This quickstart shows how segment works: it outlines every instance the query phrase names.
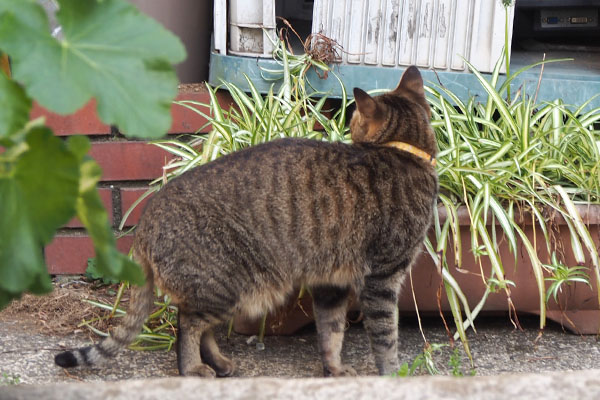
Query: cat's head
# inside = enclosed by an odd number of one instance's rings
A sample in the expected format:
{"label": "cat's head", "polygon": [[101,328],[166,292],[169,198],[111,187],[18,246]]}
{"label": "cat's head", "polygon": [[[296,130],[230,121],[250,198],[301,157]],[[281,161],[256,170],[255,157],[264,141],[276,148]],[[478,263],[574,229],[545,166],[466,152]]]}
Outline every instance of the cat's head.
{"label": "cat's head", "polygon": [[391,141],[404,141],[417,146],[430,147],[430,143],[423,143],[423,138],[427,142],[431,142],[430,137],[424,138],[418,136],[430,136],[429,122],[431,117],[431,111],[426,99],[421,74],[415,66],[409,66],[402,75],[399,84],[394,90],[379,96],[372,97],[358,87],[354,89],[356,107],[350,123],[351,135],[354,143],[368,143],[381,144]]}

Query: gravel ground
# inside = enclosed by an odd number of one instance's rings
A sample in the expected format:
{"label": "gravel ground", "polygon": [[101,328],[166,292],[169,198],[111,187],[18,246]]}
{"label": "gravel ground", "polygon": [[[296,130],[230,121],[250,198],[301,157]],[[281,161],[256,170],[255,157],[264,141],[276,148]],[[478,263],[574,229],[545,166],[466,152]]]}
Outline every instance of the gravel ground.
{"label": "gravel ground", "polygon": [[[85,334],[58,336],[36,333],[30,322],[14,321],[0,321],[0,378],[6,383],[14,382],[17,376],[19,382],[25,384],[132,379],[155,377],[171,377],[177,375],[175,352],[145,352],[125,351],[109,364],[91,368],[64,370],[54,365],[53,358],[55,354],[65,348],[79,347],[90,343],[90,338]],[[520,317],[525,331],[515,331],[505,316],[480,318],[476,322],[478,334],[470,333],[470,344],[475,364],[474,373],[479,376],[512,373],[600,369],[600,345],[595,336],[580,336],[564,332],[559,325],[550,325],[539,338],[535,317]],[[228,341],[224,331],[219,331],[217,336],[224,354],[233,357],[237,368],[235,377],[317,377],[321,375],[321,367],[317,347],[314,327],[309,327],[292,336],[266,337],[264,350],[258,350],[255,343],[247,344],[248,337],[234,334]],[[370,375],[376,372],[372,358],[369,353],[368,341],[361,324],[355,324],[347,330],[343,353],[344,361],[354,366],[360,375]],[[403,318],[401,322],[399,355],[401,362],[412,362],[423,350],[424,342],[415,319]],[[424,333],[430,343],[448,343],[448,338],[438,317],[423,320]],[[448,346],[433,357],[436,366],[442,374],[451,374],[451,368],[448,364],[450,356],[453,352]],[[472,372],[468,361],[461,348],[460,370],[466,375]]]}

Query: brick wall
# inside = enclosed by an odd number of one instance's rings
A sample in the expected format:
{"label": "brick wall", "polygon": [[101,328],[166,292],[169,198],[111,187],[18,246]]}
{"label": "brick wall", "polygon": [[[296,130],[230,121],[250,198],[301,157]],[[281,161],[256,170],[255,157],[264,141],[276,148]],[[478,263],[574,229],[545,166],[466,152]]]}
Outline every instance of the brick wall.
{"label": "brick wall", "polygon": [[[168,153],[151,144],[126,138],[108,125],[102,123],[96,116],[95,102],[91,101],[76,113],[68,116],[61,116],[50,112],[35,104],[31,114],[32,119],[45,115],[47,125],[51,127],[56,135],[62,136],[75,135],[87,135],[93,143],[89,154],[102,166],[103,174],[99,187],[99,193],[116,234],[121,234],[115,230],[120,224],[122,216],[146,189],[149,181],[162,175],[162,167],[171,157]],[[46,247],[44,252],[49,273],[54,274],[79,274],[85,272],[88,258],[94,257],[93,244],[79,221],[75,218],[60,229],[53,241]],[[207,122],[204,118],[188,109],[174,104],[172,108],[173,123],[169,135],[192,133],[201,128]],[[209,104],[209,97],[205,87],[197,85],[185,85],[179,92],[177,100],[192,100]],[[124,253],[128,252],[132,242],[132,234],[119,238],[116,246]],[[126,227],[132,226],[138,221],[143,203],[128,218]],[[231,101],[226,92],[219,92],[218,97],[221,104],[226,107]],[[206,127],[202,130],[206,132],[210,128]]]}

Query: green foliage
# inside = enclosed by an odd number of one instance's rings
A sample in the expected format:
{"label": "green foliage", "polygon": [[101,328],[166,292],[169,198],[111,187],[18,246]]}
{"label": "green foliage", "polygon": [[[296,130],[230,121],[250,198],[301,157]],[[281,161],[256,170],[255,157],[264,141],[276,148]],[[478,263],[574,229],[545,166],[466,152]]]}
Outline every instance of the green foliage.
{"label": "green foliage", "polygon": [[[392,374],[392,377],[406,377],[413,376],[425,373],[431,375],[438,375],[443,374],[438,367],[439,361],[436,364],[436,358],[439,358],[449,346],[448,344],[430,343],[426,342],[423,352],[417,355],[411,363],[406,362],[402,364],[400,368],[396,373]],[[461,377],[465,376],[460,348],[458,347],[453,347],[447,363],[449,368],[448,373],[453,376],[457,377]],[[476,374],[476,370],[472,367],[466,375],[473,376]]]}
{"label": "green foliage", "polygon": [[47,274],[41,251],[42,247],[51,241],[55,230],[68,221],[75,212],[75,203],[78,195],[77,188],[79,180],[78,160],[69,150],[65,143],[53,135],[50,130],[44,127],[35,127],[28,131],[20,146],[9,147],[2,157],[2,168],[0,174],[0,233],[3,237],[0,241],[0,305],[3,305],[23,291],[28,290],[34,293],[41,293],[51,290],[50,280]]}
{"label": "green foliage", "polygon": [[[461,377],[465,376],[462,365],[462,359],[459,347],[454,347],[451,355],[448,361],[448,365],[450,368],[450,375],[457,377]],[[475,368],[471,368],[467,375],[472,376],[476,375],[476,371]]]}
{"label": "green foliage", "polygon": [[[600,109],[585,110],[587,103],[575,108],[560,101],[536,103],[522,91],[509,101],[507,92],[511,81],[521,73],[540,64],[530,65],[509,76],[502,82],[499,78],[500,61],[488,79],[469,66],[488,96],[478,103],[474,98],[461,100],[444,87],[433,85],[427,89],[432,108],[433,124],[439,145],[438,166],[441,192],[440,201],[447,218],[435,220],[435,244],[426,243],[429,253],[441,266],[449,297],[453,291],[462,297],[461,290],[449,277],[449,270],[463,266],[462,241],[458,220],[459,207],[465,206],[470,220],[471,252],[477,263],[486,258],[491,268],[482,268],[487,286],[484,295],[472,311],[466,302],[450,302],[459,334],[464,341],[464,327],[469,327],[492,291],[503,290],[510,305],[512,282],[505,279],[504,264],[510,260],[500,258],[500,243],[505,242],[516,258],[519,244],[523,246],[532,266],[539,294],[540,328],[544,328],[546,305],[545,274],[553,275],[561,271],[548,267],[538,256],[537,246],[544,246],[550,254],[560,244],[551,239],[552,216],[558,214],[566,220],[571,236],[571,247],[578,263],[584,266],[587,250],[594,272],[598,276],[598,253],[587,228],[581,219],[576,204],[600,204],[600,132],[595,126],[600,120]],[[546,238],[541,243],[530,240],[522,227],[527,220]],[[564,280],[550,277],[556,282],[556,291]],[[472,318],[455,318],[463,312]],[[453,260],[447,256],[448,249],[454,252]],[[583,272],[579,269],[570,272]]]}
{"label": "green foliage", "polygon": [[29,111],[31,107],[31,100],[26,95],[22,87],[13,81],[7,78],[4,74],[0,72],[0,104],[3,104],[0,108],[0,146],[4,143],[6,137],[8,137],[17,132],[26,124],[29,118]]}
{"label": "green foliage", "polygon": [[455,347],[449,359],[449,360],[448,364],[451,369],[451,373],[452,375],[457,377],[461,376],[465,376],[461,370],[461,366],[462,364],[461,359],[460,352],[458,347]]}
{"label": "green foliage", "polygon": [[0,0],[0,51],[11,56],[12,79],[0,71],[0,144],[5,150],[0,156],[0,291],[0,308],[25,291],[40,293],[52,290],[43,260],[42,247],[50,243],[57,229],[76,215],[80,219],[94,241],[98,272],[105,276],[143,283],[143,274],[137,265],[116,250],[114,235],[96,189],[101,172],[97,163],[86,155],[90,146],[86,137],[71,137],[66,142],[56,138],[41,122],[27,123],[33,98],[49,110],[61,113],[73,112],[94,97],[97,101],[100,118],[106,123],[118,125],[121,131],[132,136],[156,138],[164,134],[170,126],[170,102],[176,93],[176,78],[170,63],[180,62],[186,56],[183,47],[177,38],[123,0],[59,0],[60,10],[57,16],[63,28],[64,39],[58,40],[50,35],[47,17],[42,7],[34,0]]}
{"label": "green foliage", "polygon": [[25,86],[29,95],[45,107],[61,114],[72,113],[89,101],[91,97],[96,98],[99,116],[106,124],[116,124],[126,134],[139,137],[161,137],[171,125],[170,112],[171,100],[176,94],[177,79],[169,64],[181,62],[185,57],[185,50],[177,38],[163,29],[158,23],[146,17],[125,1],[119,0],[89,1],[71,0],[59,0],[60,9],[56,16],[63,29],[64,39],[56,40],[51,36],[46,16],[35,0],[0,0],[0,48],[10,55],[14,78]]}
{"label": "green foliage", "polygon": [[141,283],[145,280],[142,270],[126,256],[118,251],[116,247],[116,241],[111,228],[106,211],[96,188],[97,183],[101,177],[101,169],[94,160],[86,156],[80,160],[80,168],[81,178],[79,186],[79,195],[76,204],[77,215],[87,230],[94,243],[98,271],[108,278],[112,277],[136,283]]}
{"label": "green foliage", "polygon": [[[539,293],[540,327],[545,326],[546,294],[544,278],[555,273],[539,259],[537,246],[543,246],[550,251],[559,244],[551,240],[549,224],[554,213],[560,214],[568,223],[573,251],[581,266],[585,261],[585,247],[591,259],[594,272],[598,276],[598,253],[575,204],[600,203],[600,131],[595,127],[600,121],[600,109],[585,111],[587,103],[575,108],[560,101],[536,103],[522,91],[510,100],[508,93],[511,82],[521,73],[542,63],[532,64],[500,80],[501,59],[490,76],[484,76],[469,65],[488,97],[460,99],[443,86],[431,85],[426,88],[433,115],[432,122],[439,146],[438,165],[441,192],[433,226],[435,238],[425,243],[428,252],[439,266],[456,327],[455,339],[460,337],[467,355],[471,359],[466,332],[484,305],[490,292],[503,291],[511,305],[511,288],[519,284],[506,279],[503,265],[510,260],[500,258],[500,244],[507,243],[516,260],[518,247],[522,245],[531,262]],[[219,106],[214,89],[210,87],[211,104],[184,102],[178,103],[205,116],[214,129],[209,134],[196,136],[190,143],[172,140],[155,143],[180,158],[168,166],[168,179],[199,165],[245,147],[284,136],[300,136],[323,140],[350,140],[344,110],[350,102],[344,88],[341,107],[329,118],[324,111],[325,95],[308,91],[305,73],[312,61],[308,55],[294,56],[287,52],[280,41],[275,52],[282,69],[275,71],[265,71],[265,77],[280,79],[281,87],[262,96],[248,77],[249,94],[228,83],[222,83],[234,100],[235,105],[227,111]],[[473,309],[451,271],[463,266],[462,241],[459,216],[459,207],[466,208],[470,222],[471,241],[469,250],[477,262],[488,261],[491,267],[482,267],[485,292]],[[532,222],[545,238],[540,244],[529,240],[522,227],[526,221]],[[155,180],[146,195],[158,190],[165,180],[161,177]],[[315,131],[314,122],[319,122],[325,131]],[[202,150],[196,150],[201,142]]]}
{"label": "green foliage", "polygon": [[569,285],[576,282],[584,283],[590,287],[589,277],[587,273],[588,268],[581,266],[577,266],[569,267],[558,260],[556,253],[552,254],[551,264],[544,264],[544,267],[552,272],[552,276],[544,279],[552,284],[547,288],[546,301],[547,303],[552,295],[555,302],[558,302],[557,295],[561,292],[564,285]]}
{"label": "green foliage", "polygon": [[5,372],[2,372],[1,376],[0,377],[0,386],[16,385],[21,383],[19,374],[13,374]]}
{"label": "green foliage", "polygon": [[115,284],[120,282],[115,279],[108,277],[97,269],[97,262],[95,258],[88,259],[86,270],[84,274],[85,278],[91,281],[96,281],[103,285],[110,285]]}
{"label": "green foliage", "polygon": [[406,362],[401,365],[399,370],[395,373],[391,375],[394,377],[406,377],[410,376],[410,372],[411,366]]}
{"label": "green foliage", "polygon": [[[134,342],[128,347],[133,350],[139,350],[152,351],[159,350],[170,351],[176,340],[177,314],[177,308],[170,304],[170,299],[166,296],[157,295],[157,298],[154,303],[156,308],[147,319],[143,327],[142,333],[139,334]],[[109,319],[114,317],[121,318],[126,315],[126,311],[119,307],[120,299],[127,284],[122,283],[117,296],[115,303],[111,305],[106,303],[88,300],[84,301],[106,311],[105,315],[88,320],[82,322],[79,327],[85,326],[93,332],[103,337],[108,336],[108,332],[102,331],[93,326],[99,321]]]}
{"label": "green foliage", "polygon": [[412,376],[419,372],[425,372],[431,375],[439,375],[440,373],[433,357],[442,353],[442,349],[449,344],[426,343],[423,352],[416,356],[411,364],[403,363],[398,371],[391,376],[398,377],[403,377]]}

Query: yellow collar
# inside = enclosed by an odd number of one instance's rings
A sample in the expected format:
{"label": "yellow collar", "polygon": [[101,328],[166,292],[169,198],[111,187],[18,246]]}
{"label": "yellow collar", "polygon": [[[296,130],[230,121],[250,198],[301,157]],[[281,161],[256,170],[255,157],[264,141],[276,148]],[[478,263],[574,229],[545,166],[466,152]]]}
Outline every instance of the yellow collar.
{"label": "yellow collar", "polygon": [[422,150],[414,146],[407,143],[395,141],[391,141],[383,144],[383,146],[395,148],[401,150],[406,151],[423,159],[428,162],[435,167],[436,165],[436,160],[433,156]]}

